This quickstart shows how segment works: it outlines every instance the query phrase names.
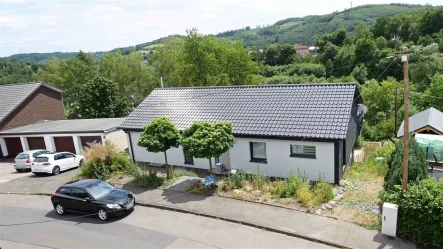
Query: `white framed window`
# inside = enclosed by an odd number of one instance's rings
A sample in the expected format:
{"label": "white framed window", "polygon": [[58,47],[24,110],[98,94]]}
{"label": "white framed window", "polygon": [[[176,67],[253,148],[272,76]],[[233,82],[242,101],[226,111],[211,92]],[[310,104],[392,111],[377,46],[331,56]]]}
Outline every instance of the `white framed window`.
{"label": "white framed window", "polygon": [[264,142],[250,142],[250,147],[251,159],[250,161],[252,162],[267,163],[266,147],[266,143]]}
{"label": "white framed window", "polygon": [[310,158],[316,158],[316,148],[315,146],[299,145],[290,145],[290,155],[291,157]]}

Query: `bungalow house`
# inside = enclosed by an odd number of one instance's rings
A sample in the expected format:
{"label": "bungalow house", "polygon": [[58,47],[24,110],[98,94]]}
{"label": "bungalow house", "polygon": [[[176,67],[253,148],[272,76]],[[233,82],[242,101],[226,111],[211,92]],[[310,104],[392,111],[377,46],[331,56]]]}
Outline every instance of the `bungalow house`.
{"label": "bungalow house", "polygon": [[[312,180],[317,180],[320,173],[327,182],[338,183],[342,177],[346,166],[352,162],[352,151],[363,121],[363,113],[359,107],[363,101],[355,83],[337,84],[262,85],[258,86],[197,87],[189,88],[168,88],[156,89],[125,119],[120,128],[126,132],[131,156],[134,161],[165,164],[163,153],[152,153],[137,145],[143,127],[156,118],[163,116],[169,117],[179,130],[185,129],[194,121],[232,121],[234,135],[236,139],[234,147],[217,159],[212,159],[214,163],[218,161],[225,164],[226,168],[239,169],[255,174],[257,167],[267,176],[286,177],[292,173],[303,172]],[[189,157],[184,154],[182,147],[167,150],[168,162],[174,165],[196,168],[208,169],[208,160]]]}
{"label": "bungalow house", "polygon": [[[432,107],[410,117],[409,118],[409,133],[429,134],[436,135],[443,135],[443,113]],[[397,132],[397,138],[403,137],[404,133],[404,120],[401,125]]]}

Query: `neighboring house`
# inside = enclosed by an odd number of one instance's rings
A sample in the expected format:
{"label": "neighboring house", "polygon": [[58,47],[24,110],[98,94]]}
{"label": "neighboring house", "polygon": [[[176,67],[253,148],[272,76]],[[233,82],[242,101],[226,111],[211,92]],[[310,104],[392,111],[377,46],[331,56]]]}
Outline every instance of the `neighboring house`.
{"label": "neighboring house", "polygon": [[[443,113],[432,107],[410,117],[409,118],[409,133],[431,134],[436,135],[443,135]],[[397,132],[397,137],[403,137],[404,133],[404,120]]]}
{"label": "neighboring house", "polygon": [[309,47],[309,52],[310,54],[317,55],[318,53],[319,47],[316,47],[313,46]]}
{"label": "neighboring house", "polygon": [[[218,161],[225,164],[227,168],[243,170],[250,173],[255,173],[258,167],[266,176],[285,177],[298,172],[305,173],[311,180],[317,180],[320,173],[327,182],[336,183],[342,178],[345,167],[351,163],[353,147],[360,131],[363,119],[356,111],[363,101],[356,84],[311,84],[211,87],[179,88],[156,89],[126,118],[121,127],[127,134],[130,153],[134,161],[165,164],[163,153],[152,153],[137,145],[143,127],[155,118],[167,115],[180,131],[185,129],[194,121],[231,121],[236,141],[232,149],[221,156]],[[167,150],[169,163],[180,166],[209,169],[208,159],[199,159],[185,156],[181,147]]]}
{"label": "neighboring house", "polygon": [[125,133],[116,127],[123,122],[123,118],[105,118],[103,119],[87,119],[67,120],[45,121],[8,130],[0,131],[0,142],[3,155],[13,157],[23,151],[37,149],[46,149],[50,151],[68,151],[77,154],[82,154],[82,149],[89,143],[94,142],[102,142],[106,140],[110,140],[117,145],[118,149],[124,150],[127,149],[127,142]]}
{"label": "neighboring house", "polygon": [[309,54],[309,46],[307,46],[299,44],[295,44],[294,47],[296,51],[297,54]]}
{"label": "neighboring house", "polygon": [[[34,83],[12,84],[0,85],[0,131],[11,129],[44,120],[66,120],[62,99],[61,90],[40,82]],[[0,157],[7,156],[2,153],[5,146],[8,146],[4,143],[0,143]],[[10,146],[15,146],[17,141],[9,141],[11,142]]]}

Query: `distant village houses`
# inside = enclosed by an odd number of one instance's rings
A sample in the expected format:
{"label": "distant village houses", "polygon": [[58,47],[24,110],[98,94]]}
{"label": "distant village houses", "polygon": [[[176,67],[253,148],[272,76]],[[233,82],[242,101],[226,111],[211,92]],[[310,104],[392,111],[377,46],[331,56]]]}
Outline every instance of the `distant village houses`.
{"label": "distant village houses", "polygon": [[307,46],[299,44],[295,44],[294,47],[296,51],[297,54],[311,54],[316,55],[318,51],[318,47],[311,46]]}

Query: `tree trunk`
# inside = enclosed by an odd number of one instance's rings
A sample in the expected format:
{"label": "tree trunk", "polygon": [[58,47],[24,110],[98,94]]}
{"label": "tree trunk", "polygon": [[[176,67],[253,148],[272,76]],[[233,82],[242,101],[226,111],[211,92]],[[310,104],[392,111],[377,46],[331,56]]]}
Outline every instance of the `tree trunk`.
{"label": "tree trunk", "polygon": [[211,159],[213,158],[209,158],[210,172],[209,170],[210,174],[212,174],[212,160]]}
{"label": "tree trunk", "polygon": [[164,154],[166,167],[167,173],[166,171],[167,175],[167,179],[170,179],[170,169],[168,165],[167,156],[166,151],[164,151]]}

